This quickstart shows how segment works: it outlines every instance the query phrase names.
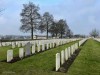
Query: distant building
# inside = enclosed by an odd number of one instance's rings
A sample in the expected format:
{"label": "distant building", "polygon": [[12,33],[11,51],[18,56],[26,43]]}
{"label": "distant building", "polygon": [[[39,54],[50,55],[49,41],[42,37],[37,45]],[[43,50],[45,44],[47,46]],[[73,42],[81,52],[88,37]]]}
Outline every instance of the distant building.
{"label": "distant building", "polygon": [[[33,38],[36,39],[46,39],[46,36],[42,35],[34,35]],[[53,38],[50,36],[48,36],[48,38]]]}
{"label": "distant building", "polygon": [[46,36],[34,35],[33,38],[36,39],[46,39]]}

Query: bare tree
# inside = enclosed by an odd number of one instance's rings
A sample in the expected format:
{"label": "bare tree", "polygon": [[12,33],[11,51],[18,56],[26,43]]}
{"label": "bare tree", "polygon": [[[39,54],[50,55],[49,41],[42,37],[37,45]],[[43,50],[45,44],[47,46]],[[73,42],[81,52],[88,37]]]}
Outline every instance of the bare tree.
{"label": "bare tree", "polygon": [[73,37],[73,33],[70,28],[69,30],[68,28],[67,34],[66,34],[69,38]]}
{"label": "bare tree", "polygon": [[65,20],[61,19],[58,21],[59,33],[61,36],[60,36],[62,39],[63,34],[67,33],[66,32],[67,24]]}
{"label": "bare tree", "polygon": [[[69,29],[69,26],[68,26],[66,21],[62,19],[58,20],[60,21],[54,21],[50,28],[49,32],[50,32],[52,36],[56,36],[56,37],[60,35],[61,39],[64,34],[65,36],[69,34],[67,33],[71,34],[71,30]],[[70,30],[70,32],[68,31]]]}
{"label": "bare tree", "polygon": [[53,15],[49,14],[49,12],[45,12],[42,17],[40,27],[39,25],[39,30],[42,32],[46,31],[47,33],[47,38],[48,40],[48,35],[50,27],[53,23]]}
{"label": "bare tree", "polygon": [[57,21],[54,21],[52,25],[50,27],[49,32],[51,33],[52,37],[56,36],[56,38],[59,32],[59,28],[58,23]]}
{"label": "bare tree", "polygon": [[22,19],[21,20],[22,26],[20,28],[21,31],[26,32],[31,31],[31,39],[33,39],[33,31],[36,31],[39,25],[40,19],[40,14],[38,13],[39,9],[40,8],[31,2],[28,3],[30,4],[23,4],[23,8],[21,14]]}
{"label": "bare tree", "polygon": [[94,29],[90,32],[90,36],[94,37],[94,38],[99,36],[99,30],[95,29]]}

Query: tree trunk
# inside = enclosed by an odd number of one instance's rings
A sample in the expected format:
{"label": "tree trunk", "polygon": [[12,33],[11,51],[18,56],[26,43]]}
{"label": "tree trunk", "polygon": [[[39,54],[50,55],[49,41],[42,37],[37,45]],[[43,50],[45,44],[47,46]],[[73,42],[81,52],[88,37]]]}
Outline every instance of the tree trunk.
{"label": "tree trunk", "polygon": [[33,26],[31,29],[31,38],[33,41]]}
{"label": "tree trunk", "polygon": [[47,24],[47,40],[48,38],[48,22]]}
{"label": "tree trunk", "polygon": [[48,38],[48,28],[47,30],[47,40]]}
{"label": "tree trunk", "polygon": [[61,33],[61,39],[62,37],[62,31]]}

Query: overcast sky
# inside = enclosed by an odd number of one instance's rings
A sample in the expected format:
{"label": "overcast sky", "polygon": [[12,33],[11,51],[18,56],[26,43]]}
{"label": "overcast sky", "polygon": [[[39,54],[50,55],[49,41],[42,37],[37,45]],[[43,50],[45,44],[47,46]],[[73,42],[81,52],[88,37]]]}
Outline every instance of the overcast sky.
{"label": "overcast sky", "polygon": [[5,35],[9,34],[18,35],[26,35],[26,34],[19,31],[19,27],[21,26],[20,19],[21,19],[20,14],[23,7],[23,4],[25,4],[29,2],[30,1],[37,5],[39,5],[40,9],[39,13],[40,12],[42,14],[47,11],[51,13],[54,17],[54,18],[58,20],[61,19],[66,19],[67,22],[69,26],[74,33],[75,34],[84,34],[88,35],[91,30],[95,28],[98,28],[96,29],[100,30],[100,0],[0,0],[0,7],[1,9],[5,9],[2,13],[1,15],[0,13],[0,35]]}

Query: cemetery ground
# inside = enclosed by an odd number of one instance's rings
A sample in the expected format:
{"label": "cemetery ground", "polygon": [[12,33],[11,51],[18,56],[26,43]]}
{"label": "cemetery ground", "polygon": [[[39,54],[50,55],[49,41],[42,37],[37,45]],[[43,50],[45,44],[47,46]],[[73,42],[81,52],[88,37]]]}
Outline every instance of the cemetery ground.
{"label": "cemetery ground", "polygon": [[[28,75],[33,75],[31,74],[35,75],[42,74],[44,75],[43,72],[45,73],[45,72],[47,73],[52,72],[50,73],[54,72],[52,70],[54,69],[55,65],[55,55],[57,52],[61,52],[61,50],[63,50],[68,47],[72,45],[77,42],[79,41],[74,41],[76,42],[71,42],[61,46],[48,50],[41,53],[37,53],[37,54],[27,58],[21,60],[13,63],[11,63],[3,62],[1,61],[6,59],[6,56],[7,50],[11,49],[11,46],[5,47],[0,47],[0,62],[1,60],[0,65],[0,75],[2,74],[3,75],[10,75],[8,74],[13,75],[23,75],[21,74]],[[13,49],[14,51],[14,56],[18,56],[19,48],[15,48]]]}
{"label": "cemetery ground", "polygon": [[69,69],[70,70],[66,73],[69,75],[100,75],[100,43],[94,40],[90,39],[91,40],[88,40],[82,48],[81,51],[76,59]]}
{"label": "cemetery ground", "polygon": [[[67,75],[65,74],[70,75],[100,75],[100,43],[91,39],[89,39],[82,47],[81,45],[81,50],[79,54],[68,70],[67,73],[64,73],[52,71],[54,69],[55,65],[55,54],[58,53],[59,53],[66,48],[77,42],[79,41],[72,42],[58,47],[57,47],[41,53],[39,53],[30,57],[24,59],[20,61],[18,61],[14,63],[12,63],[0,62],[0,75]],[[10,47],[10,46],[8,47],[1,47],[0,50],[0,61],[6,59],[6,52]],[[18,54],[18,48],[15,48],[14,55],[17,56]]]}

